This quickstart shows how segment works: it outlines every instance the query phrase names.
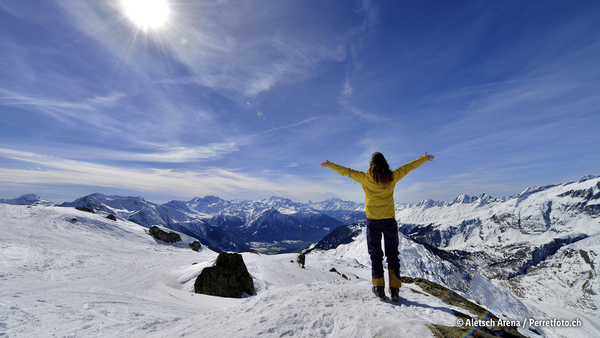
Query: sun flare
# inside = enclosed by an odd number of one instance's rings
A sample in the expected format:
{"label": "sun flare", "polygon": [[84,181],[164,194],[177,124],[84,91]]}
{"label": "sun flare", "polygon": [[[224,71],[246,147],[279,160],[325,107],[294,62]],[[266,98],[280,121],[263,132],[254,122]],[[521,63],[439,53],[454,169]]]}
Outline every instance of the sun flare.
{"label": "sun flare", "polygon": [[122,0],[123,7],[126,14],[138,27],[146,29],[147,28],[157,28],[163,25],[167,20],[169,13],[169,7],[166,0]]}

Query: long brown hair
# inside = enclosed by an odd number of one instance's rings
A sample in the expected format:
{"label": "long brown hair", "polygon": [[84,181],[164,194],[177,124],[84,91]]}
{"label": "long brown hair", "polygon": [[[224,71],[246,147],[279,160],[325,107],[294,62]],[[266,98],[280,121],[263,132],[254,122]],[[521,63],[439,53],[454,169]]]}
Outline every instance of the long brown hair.
{"label": "long brown hair", "polygon": [[369,170],[371,173],[376,184],[385,188],[389,187],[389,186],[393,181],[393,173],[390,169],[388,164],[383,154],[379,152],[375,152],[372,157]]}

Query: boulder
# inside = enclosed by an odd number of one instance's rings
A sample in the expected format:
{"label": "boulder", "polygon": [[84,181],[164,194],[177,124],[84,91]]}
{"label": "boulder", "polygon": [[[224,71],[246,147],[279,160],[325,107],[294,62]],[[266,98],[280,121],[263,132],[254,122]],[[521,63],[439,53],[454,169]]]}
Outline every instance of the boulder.
{"label": "boulder", "polygon": [[172,231],[168,233],[162,230],[159,227],[155,226],[151,226],[148,233],[158,240],[160,240],[167,243],[175,243],[181,241],[181,236],[178,234]]}
{"label": "boulder", "polygon": [[242,294],[254,295],[254,290],[253,279],[247,270],[242,255],[235,253],[231,253],[221,252],[217,258],[214,266],[210,267],[204,268],[196,280],[194,286],[196,294],[197,293],[215,296],[234,298],[242,298]]}
{"label": "boulder", "polygon": [[201,247],[201,245],[199,241],[195,241],[192,243],[188,243],[188,244],[192,250],[193,250],[197,252]]}
{"label": "boulder", "polygon": [[85,207],[75,207],[75,209],[82,211],[88,212],[91,213],[95,213],[95,211],[93,209]]}

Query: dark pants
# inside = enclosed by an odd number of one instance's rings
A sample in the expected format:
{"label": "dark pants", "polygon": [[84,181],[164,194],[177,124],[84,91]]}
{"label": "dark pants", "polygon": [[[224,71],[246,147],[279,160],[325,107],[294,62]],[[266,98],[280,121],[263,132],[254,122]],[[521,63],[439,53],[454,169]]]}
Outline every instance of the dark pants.
{"label": "dark pants", "polygon": [[394,218],[378,220],[367,219],[366,221],[367,229],[367,238],[368,252],[370,256],[372,267],[372,278],[384,278],[383,261],[383,252],[381,246],[381,240],[383,235],[384,240],[385,256],[387,257],[388,269],[393,270],[399,279],[400,266],[398,246],[399,246],[398,224]]}

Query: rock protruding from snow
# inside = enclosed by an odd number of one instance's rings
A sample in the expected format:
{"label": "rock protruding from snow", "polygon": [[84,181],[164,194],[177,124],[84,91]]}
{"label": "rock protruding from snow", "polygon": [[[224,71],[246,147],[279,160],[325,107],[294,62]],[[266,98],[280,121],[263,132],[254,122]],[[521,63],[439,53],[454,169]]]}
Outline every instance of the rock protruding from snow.
{"label": "rock protruding from snow", "polygon": [[191,243],[189,243],[189,245],[192,250],[196,251],[196,252],[200,250],[201,246],[200,242],[199,241],[195,241]]}
{"label": "rock protruding from snow", "polygon": [[181,236],[178,234],[172,231],[168,233],[162,230],[158,227],[156,226],[152,226],[149,230],[149,234],[153,236],[153,237],[166,243],[176,243],[181,241]]}
{"label": "rock protruding from snow", "polygon": [[243,294],[254,295],[254,288],[253,279],[249,273],[241,255],[236,253],[231,253],[221,252],[217,258],[214,266],[203,269],[201,273],[197,278],[194,287],[196,293],[222,297],[237,298],[242,298]]}

